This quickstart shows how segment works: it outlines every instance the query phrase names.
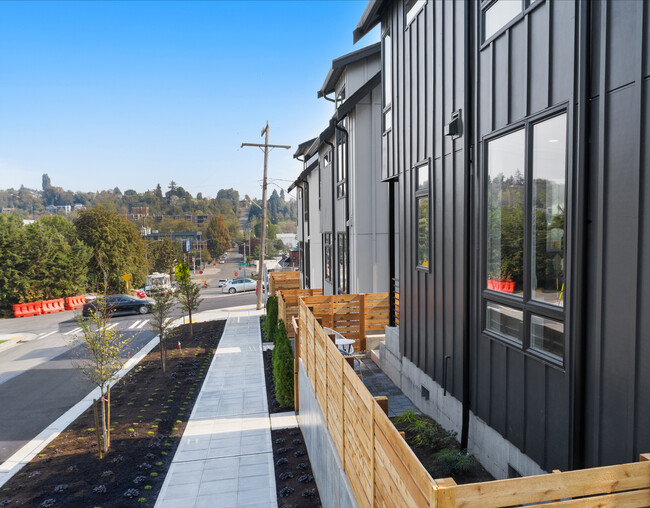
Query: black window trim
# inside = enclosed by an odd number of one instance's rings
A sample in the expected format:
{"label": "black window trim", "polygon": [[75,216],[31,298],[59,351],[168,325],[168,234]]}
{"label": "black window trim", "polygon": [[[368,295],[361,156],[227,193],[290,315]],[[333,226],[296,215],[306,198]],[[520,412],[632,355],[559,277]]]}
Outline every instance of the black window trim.
{"label": "black window trim", "polygon": [[[528,357],[534,358],[563,371],[569,366],[569,334],[570,311],[568,304],[573,288],[568,284],[573,268],[570,263],[570,234],[569,227],[572,211],[570,190],[572,186],[571,177],[571,134],[572,117],[570,103],[564,102],[530,115],[503,128],[493,131],[481,138],[481,200],[480,269],[480,331],[483,336],[503,343]],[[565,256],[565,305],[561,307],[530,298],[530,243],[531,239],[530,226],[531,219],[529,205],[532,193],[532,181],[529,176],[532,169],[532,158],[531,135],[535,125],[562,114],[566,114],[566,143],[565,176],[566,187],[565,200],[566,211],[565,218]],[[486,250],[487,234],[487,217],[485,211],[487,204],[487,146],[489,142],[517,131],[525,128],[525,161],[524,176],[525,180],[524,217],[524,292],[522,296],[514,295],[487,289],[487,254]],[[531,347],[530,340],[531,315],[536,315],[564,323],[564,350],[562,358]],[[487,329],[487,315],[486,308],[487,300],[523,311],[523,334],[521,341],[517,341],[495,331]]]}
{"label": "black window trim", "polygon": [[513,26],[518,23],[527,15],[535,9],[544,4],[547,0],[522,0],[523,8],[521,12],[507,23],[501,27],[498,31],[488,38],[484,40],[485,28],[485,11],[499,0],[484,0],[480,7],[480,35],[482,42],[480,45],[479,51],[481,51],[491,44],[495,40],[501,36]]}
{"label": "black window trim", "polygon": [[[413,251],[415,256],[414,265],[416,270],[428,273],[432,273],[432,226],[433,222],[432,217],[432,209],[433,209],[431,196],[432,176],[432,166],[430,157],[417,162],[412,168],[413,192],[414,199],[415,227],[414,235],[415,243]],[[429,234],[428,243],[429,265],[425,266],[418,264],[418,257],[417,247],[418,233],[417,208],[418,198],[428,197],[429,201],[429,209],[428,213],[429,227]],[[428,186],[426,190],[418,190],[418,169],[426,165],[428,169]]]}

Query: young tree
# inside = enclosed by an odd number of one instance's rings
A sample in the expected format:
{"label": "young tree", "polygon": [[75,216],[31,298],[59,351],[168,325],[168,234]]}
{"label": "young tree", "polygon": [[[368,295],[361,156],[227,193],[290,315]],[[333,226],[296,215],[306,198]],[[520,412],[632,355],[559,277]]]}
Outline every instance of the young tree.
{"label": "young tree", "polygon": [[171,279],[174,272],[174,268],[182,256],[181,246],[179,242],[175,242],[168,238],[166,238],[161,241],[150,243],[148,247],[150,253],[154,271],[165,273],[169,273]]}
{"label": "young tree", "polygon": [[174,295],[169,291],[159,291],[154,292],[153,297],[155,302],[152,308],[151,317],[151,328],[154,333],[158,334],[159,338],[161,358],[161,369],[164,376],[166,373],[166,342],[173,320],[171,314],[175,301]]}
{"label": "young tree", "polygon": [[74,366],[80,370],[88,380],[100,388],[101,430],[97,428],[101,446],[99,451],[100,457],[108,451],[110,443],[110,423],[107,416],[110,412],[110,382],[116,379],[116,375],[124,364],[122,353],[129,344],[131,339],[114,330],[108,328],[108,320],[111,315],[111,310],[104,297],[99,297],[96,301],[96,311],[87,319],[79,317],[78,322],[81,332],[73,337],[70,343],[76,358],[73,362]]}
{"label": "young tree", "polygon": [[198,308],[203,299],[200,296],[200,287],[190,279],[189,272],[189,266],[185,263],[180,263],[176,268],[175,272],[180,294],[183,311],[188,310],[190,329],[190,336],[193,337],[192,312],[198,310]]}

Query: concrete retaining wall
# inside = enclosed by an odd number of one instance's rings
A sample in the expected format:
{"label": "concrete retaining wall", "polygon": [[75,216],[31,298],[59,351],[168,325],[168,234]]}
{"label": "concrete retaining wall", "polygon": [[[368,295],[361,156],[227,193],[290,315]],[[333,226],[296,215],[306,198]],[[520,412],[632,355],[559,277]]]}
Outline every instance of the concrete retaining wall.
{"label": "concrete retaining wall", "polygon": [[304,366],[300,360],[299,373],[299,384],[300,410],[297,416],[309,455],[312,469],[318,488],[322,504],[326,508],[357,508],[358,506],[346,474],[342,469],[342,465],[335,446],[329,434],[324,416],[316,398],[310,381],[306,373]]}

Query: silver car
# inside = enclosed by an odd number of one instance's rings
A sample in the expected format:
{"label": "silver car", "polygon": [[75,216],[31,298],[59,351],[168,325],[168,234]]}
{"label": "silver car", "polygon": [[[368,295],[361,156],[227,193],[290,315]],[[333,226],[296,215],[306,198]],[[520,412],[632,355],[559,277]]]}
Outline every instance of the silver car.
{"label": "silver car", "polygon": [[222,289],[222,293],[228,293],[233,294],[238,292],[251,291],[255,291],[257,286],[257,281],[250,279],[235,279],[228,282]]}

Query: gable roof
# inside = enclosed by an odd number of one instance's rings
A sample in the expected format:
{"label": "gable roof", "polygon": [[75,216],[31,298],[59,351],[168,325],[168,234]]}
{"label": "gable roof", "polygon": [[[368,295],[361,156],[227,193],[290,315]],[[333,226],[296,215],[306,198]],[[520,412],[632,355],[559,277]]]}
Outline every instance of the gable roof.
{"label": "gable roof", "polygon": [[380,54],[381,48],[379,42],[363,48],[340,57],[332,61],[332,65],[321,88],[317,93],[317,97],[320,98],[325,95],[333,92],[337,82],[342,74],[346,66],[363,59],[376,54]]}

